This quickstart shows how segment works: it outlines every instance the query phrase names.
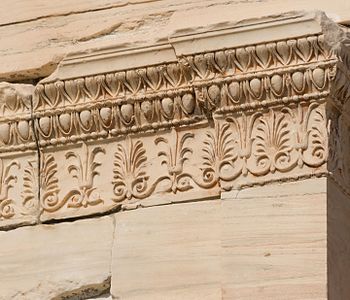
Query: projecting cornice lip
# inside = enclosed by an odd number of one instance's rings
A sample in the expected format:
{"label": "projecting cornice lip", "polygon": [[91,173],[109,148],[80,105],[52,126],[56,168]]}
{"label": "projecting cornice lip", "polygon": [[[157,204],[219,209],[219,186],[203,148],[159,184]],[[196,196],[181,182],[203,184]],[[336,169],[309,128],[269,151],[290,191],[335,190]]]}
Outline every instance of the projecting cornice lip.
{"label": "projecting cornice lip", "polygon": [[123,49],[110,47],[105,49],[91,52],[72,54],[68,55],[60,64],[57,70],[48,77],[42,80],[41,83],[47,83],[56,81],[89,76],[106,73],[109,73],[121,70],[125,70],[147,66],[157,65],[170,62],[177,61],[177,58],[171,44],[159,44],[161,45],[147,46],[149,47]]}
{"label": "projecting cornice lip", "polygon": [[165,44],[150,45],[143,47],[122,49],[120,45],[101,49],[69,54],[60,64],[57,70],[51,75],[40,82],[45,83],[107,73],[167,63],[176,61],[182,56],[261,43],[270,41],[316,34],[322,33],[322,28],[318,20],[319,12],[304,13],[300,12],[291,12],[279,16],[254,19],[240,23],[228,23],[226,22],[208,26],[208,28],[199,28],[190,30],[187,26],[182,31],[178,25],[176,28],[171,28],[174,22],[170,21],[169,30],[170,34],[168,39],[169,43]]}
{"label": "projecting cornice lip", "polygon": [[322,32],[322,28],[317,20],[317,13],[310,13],[306,14],[296,13],[291,13],[286,16],[280,16],[273,19],[269,17],[256,20],[252,20],[243,24],[239,23],[234,25],[218,26],[218,28],[209,28],[206,30],[190,30],[186,33],[180,31],[170,36],[169,40],[175,50],[177,56],[188,55],[218,50],[222,49],[238,47],[267,42],[274,40],[279,40],[287,38],[299,37],[307,35],[318,34]]}
{"label": "projecting cornice lip", "polygon": [[[5,220],[0,226],[12,226],[33,220],[22,217],[27,214],[43,221],[99,214],[115,210],[120,206],[129,209],[207,198],[218,198],[221,192],[254,185],[327,175],[329,171],[338,176],[340,184],[349,182],[348,160],[341,161],[342,154],[349,150],[348,127],[344,108],[350,96],[348,68],[350,64],[347,32],[321,14],[315,13],[281,18],[239,27],[223,28],[171,36],[168,43],[133,49],[107,48],[89,52],[71,54],[62,62],[56,73],[36,86],[30,109],[22,115],[24,96],[18,91],[7,93],[2,106],[6,119],[0,120],[0,140],[3,144],[2,152],[10,152],[0,158],[4,181],[0,212]],[[41,151],[38,158],[26,151],[19,156],[13,151],[35,149]],[[40,199],[36,196],[39,183]]]}

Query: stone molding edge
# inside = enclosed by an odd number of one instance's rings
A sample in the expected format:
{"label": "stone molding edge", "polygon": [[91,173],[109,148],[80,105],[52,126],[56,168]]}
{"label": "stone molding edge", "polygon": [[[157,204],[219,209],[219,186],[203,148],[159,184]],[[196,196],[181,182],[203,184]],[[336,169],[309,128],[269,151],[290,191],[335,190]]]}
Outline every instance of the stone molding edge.
{"label": "stone molding edge", "polygon": [[[334,115],[346,117],[349,96],[348,49],[343,46],[335,48],[324,32],[254,45],[183,56],[176,61],[95,76],[41,83],[36,88],[30,112],[16,118],[10,109],[4,113],[1,126],[14,120],[12,131],[22,136],[20,121],[28,120],[28,144],[2,146],[3,152],[40,146],[40,179],[35,178],[36,166],[28,164],[26,186],[22,194],[25,199],[35,202],[35,190],[41,188],[38,203],[40,221],[75,217],[110,211],[121,205],[125,209],[151,205],[164,204],[164,197],[169,198],[168,202],[184,201],[188,198],[218,197],[221,191],[278,181],[295,180],[328,174],[329,163],[336,159],[328,147],[337,148],[327,140],[339,129],[333,129],[328,106],[334,107]],[[99,177],[110,178],[110,190],[101,196],[101,183],[96,182]],[[342,158],[337,158],[331,174],[340,174],[338,178],[348,178],[339,162]],[[66,178],[71,178],[75,186],[66,190],[63,183]],[[0,204],[0,211],[9,211],[10,205],[3,199]],[[2,139],[12,137],[0,127]],[[156,51],[169,51],[166,46]],[[62,158],[68,162],[61,166]],[[106,168],[112,163],[114,168]],[[137,55],[143,52],[139,48]]]}
{"label": "stone molding edge", "polygon": [[[210,118],[214,112],[254,108],[261,105],[268,106],[306,99],[326,97],[328,85],[337,60],[325,51],[318,53],[322,49],[318,44],[323,36],[311,36],[293,41],[297,44],[291,46],[285,41],[278,46],[287,46],[285,61],[271,45],[248,46],[250,53],[245,48],[203,54],[182,58],[181,62],[119,72],[114,74],[99,75],[82,79],[55,82],[37,86],[33,114],[41,145],[73,142],[80,139],[114,136],[191,124]],[[305,50],[304,54],[296,47],[298,43]],[[261,46],[259,54],[252,51]],[[318,68],[313,67],[318,59]],[[267,66],[274,60],[273,66]],[[277,55],[281,62],[273,55]]]}

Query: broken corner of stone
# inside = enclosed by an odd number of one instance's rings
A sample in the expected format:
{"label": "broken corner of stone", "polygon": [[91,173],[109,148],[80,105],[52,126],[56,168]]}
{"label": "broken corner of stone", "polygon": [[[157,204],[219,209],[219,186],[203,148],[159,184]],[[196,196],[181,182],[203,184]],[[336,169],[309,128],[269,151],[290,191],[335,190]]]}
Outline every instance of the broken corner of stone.
{"label": "broken corner of stone", "polygon": [[232,21],[228,12],[218,13],[217,7],[200,10],[192,19],[193,12],[175,12],[168,25],[169,38],[166,43],[124,49],[117,46],[68,54],[60,63],[56,71],[35,85],[0,82],[0,220],[2,248],[0,255],[0,299],[310,299],[346,299],[350,297],[349,275],[350,223],[349,178],[349,109],[350,87],[349,30],[327,18],[323,12],[296,12]]}

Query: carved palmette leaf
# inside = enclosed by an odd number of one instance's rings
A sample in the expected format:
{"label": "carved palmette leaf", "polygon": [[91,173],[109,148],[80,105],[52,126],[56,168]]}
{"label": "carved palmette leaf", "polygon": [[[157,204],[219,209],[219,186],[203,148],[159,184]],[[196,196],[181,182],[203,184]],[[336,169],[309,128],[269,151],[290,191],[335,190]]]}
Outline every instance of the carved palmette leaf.
{"label": "carved palmette leaf", "polygon": [[57,170],[57,164],[54,159],[53,155],[49,154],[42,159],[42,164],[41,168],[43,169],[41,185],[43,189],[47,192],[52,191],[57,191],[58,189],[58,180],[56,176]]}
{"label": "carved palmette leaf", "polygon": [[313,167],[317,167],[323,164],[327,159],[327,151],[326,138],[327,136],[325,124],[326,124],[326,119],[321,107],[315,104],[310,106],[310,111],[305,121],[307,125],[308,147],[307,151],[304,152],[304,162],[308,165]]}
{"label": "carved palmette leaf", "polygon": [[66,159],[75,158],[75,159],[77,163],[73,163],[68,166],[68,171],[71,175],[72,173],[73,178],[78,178],[76,179],[80,180],[84,177],[83,168],[83,163],[80,157],[75,152],[71,151],[70,151],[65,154]]}
{"label": "carved palmette leaf", "polygon": [[203,172],[203,178],[204,182],[217,182],[217,181],[219,177],[219,173],[217,161],[218,157],[217,153],[217,149],[216,140],[214,134],[211,132],[207,132],[206,135],[206,139],[204,140],[204,144],[202,157],[203,161],[203,167],[201,168]]}
{"label": "carved palmette leaf", "polygon": [[8,219],[13,217],[15,215],[14,204],[14,200],[10,199],[8,193],[9,189],[13,187],[13,183],[17,181],[17,176],[11,174],[13,167],[21,167],[17,161],[13,161],[6,165],[4,161],[1,157],[0,159],[0,174],[1,178],[0,187],[0,218]]}
{"label": "carved palmette leaf", "polygon": [[58,183],[58,179],[56,175],[57,173],[57,164],[52,154],[45,154],[41,153],[41,174],[40,181],[42,193],[41,194],[41,205],[44,210],[50,212],[56,211],[64,205],[64,201],[60,202],[58,196],[59,188]]}
{"label": "carved palmette leaf", "polygon": [[23,190],[21,194],[23,207],[27,209],[31,209],[35,207],[36,205],[35,206],[36,193],[38,189],[38,182],[36,174],[35,161],[28,161],[28,166],[24,169],[23,184]]}
{"label": "carved palmette leaf", "polygon": [[276,169],[280,171],[285,171],[289,169],[291,165],[291,160],[290,153],[292,149],[291,144],[291,133],[289,123],[284,113],[277,113],[271,110],[269,116],[265,117],[261,117],[258,119],[254,139],[255,143],[254,152],[253,152],[256,159],[256,167],[249,170],[255,175],[266,175],[269,171],[274,172]]}
{"label": "carved palmette leaf", "polygon": [[171,141],[163,137],[157,137],[154,141],[156,145],[164,145],[160,148],[163,150],[158,151],[158,157],[161,158],[160,165],[166,165],[168,173],[168,175],[163,177],[172,184],[165,191],[176,193],[178,191],[186,191],[192,188],[191,182],[190,178],[194,178],[188,174],[184,172],[184,163],[188,160],[190,156],[193,152],[193,149],[187,145],[186,146],[188,140],[194,138],[194,134],[189,132],[184,134],[179,137],[179,132],[172,128],[172,134],[174,137]]}
{"label": "carved palmette leaf", "polygon": [[229,123],[225,123],[222,125],[218,122],[215,127],[215,134],[209,130],[206,134],[206,139],[204,140],[204,144],[202,157],[203,161],[203,167],[201,168],[203,172],[203,180],[206,182],[216,182],[220,179],[225,181],[232,180],[240,173],[240,169],[238,170],[234,170],[234,163],[237,158],[237,152],[235,152],[235,148],[234,143],[232,132],[231,132]]}
{"label": "carved palmette leaf", "polygon": [[[45,209],[49,211],[54,211],[62,207],[66,202],[68,208],[77,208],[97,205],[98,204],[103,203],[103,201],[93,185],[93,180],[95,176],[100,174],[97,169],[101,164],[95,160],[97,153],[105,153],[105,150],[101,147],[95,147],[90,151],[86,143],[82,143],[82,148],[81,155],[73,151],[68,151],[65,155],[66,159],[72,159],[72,161],[68,167],[68,171],[72,176],[72,177],[77,179],[78,183],[78,188],[70,190],[63,198],[62,201],[58,202],[56,192],[56,198],[52,197],[50,201],[55,204],[48,205],[50,206]],[[56,168],[52,164],[52,175],[54,175]],[[52,179],[53,182],[56,179]]]}
{"label": "carved palmette leaf", "polygon": [[93,178],[97,175],[99,175],[99,173],[97,169],[101,164],[101,163],[96,161],[95,159],[97,154],[100,153],[106,154],[105,153],[105,149],[101,147],[95,147],[90,151],[92,152],[88,152],[87,159],[87,164],[85,174],[90,179],[86,181],[90,183],[92,188],[92,182]]}
{"label": "carved palmette leaf", "polygon": [[114,185],[114,192],[115,196],[114,201],[119,202],[125,199],[129,200],[133,197],[139,199],[146,197],[147,182],[149,177],[146,174],[146,163],[147,159],[145,150],[142,141],[136,141],[135,145],[129,137],[128,140],[128,149],[121,144],[117,144],[117,150],[115,154],[113,173],[114,173],[112,184]]}
{"label": "carved palmette leaf", "polygon": [[16,160],[12,161],[8,164],[5,164],[3,159],[1,157],[0,159],[0,174],[1,178],[0,195],[0,201],[6,199],[8,196],[8,190],[13,187],[13,182],[17,182],[17,176],[11,174],[13,167],[17,167],[18,169],[20,168],[20,164]]}
{"label": "carved palmette leaf", "polygon": [[78,155],[77,153],[72,151],[68,151],[65,155],[66,159],[70,159],[70,158],[74,159],[72,163],[68,166],[68,171],[72,176],[72,177],[77,179],[81,188],[85,188],[92,189],[93,187],[93,178],[100,173],[96,169],[102,164],[95,161],[95,158],[98,153],[105,153],[105,149],[101,147],[95,147],[90,151],[86,143],[82,143],[82,155]]}

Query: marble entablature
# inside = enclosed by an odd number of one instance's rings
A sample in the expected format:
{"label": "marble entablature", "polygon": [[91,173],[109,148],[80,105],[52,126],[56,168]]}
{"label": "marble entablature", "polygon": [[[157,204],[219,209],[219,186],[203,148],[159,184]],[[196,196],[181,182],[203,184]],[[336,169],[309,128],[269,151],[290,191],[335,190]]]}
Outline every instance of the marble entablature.
{"label": "marble entablature", "polygon": [[346,29],[330,21],[322,14],[304,14],[236,27],[219,28],[208,31],[176,33],[169,37],[168,43],[141,48],[123,50],[111,48],[91,52],[68,55],[53,74],[34,86],[20,86],[4,83],[0,86],[1,110],[0,125],[1,161],[0,227],[4,228],[58,219],[72,218],[125,209],[198,199],[216,198],[223,191],[276,182],[331,175],[346,192],[348,188],[349,159],[344,148],[349,145],[348,101],[350,94],[349,34]]}

